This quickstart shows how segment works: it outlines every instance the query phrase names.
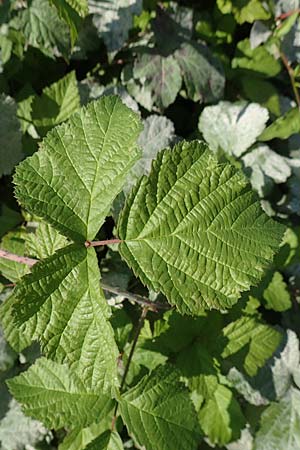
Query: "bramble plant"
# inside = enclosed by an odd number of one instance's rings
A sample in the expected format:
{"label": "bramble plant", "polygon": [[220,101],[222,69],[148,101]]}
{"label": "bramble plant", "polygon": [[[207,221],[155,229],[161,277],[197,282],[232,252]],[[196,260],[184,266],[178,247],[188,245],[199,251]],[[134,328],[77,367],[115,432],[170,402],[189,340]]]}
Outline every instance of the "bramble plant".
{"label": "bramble plant", "polygon": [[300,0],[68,0],[2,0],[0,8],[0,450],[262,450],[300,450],[300,45]]}

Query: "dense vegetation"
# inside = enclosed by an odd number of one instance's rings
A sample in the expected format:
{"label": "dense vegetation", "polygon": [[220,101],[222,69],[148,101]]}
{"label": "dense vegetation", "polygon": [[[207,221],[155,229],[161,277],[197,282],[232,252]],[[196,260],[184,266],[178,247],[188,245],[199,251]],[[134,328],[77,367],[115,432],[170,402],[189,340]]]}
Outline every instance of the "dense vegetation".
{"label": "dense vegetation", "polygon": [[160,450],[202,450],[212,448],[234,450],[300,450],[300,87],[300,0],[218,0],[214,1],[96,0],[4,0],[0,5],[0,240],[0,450],[110,450],[133,449]]}

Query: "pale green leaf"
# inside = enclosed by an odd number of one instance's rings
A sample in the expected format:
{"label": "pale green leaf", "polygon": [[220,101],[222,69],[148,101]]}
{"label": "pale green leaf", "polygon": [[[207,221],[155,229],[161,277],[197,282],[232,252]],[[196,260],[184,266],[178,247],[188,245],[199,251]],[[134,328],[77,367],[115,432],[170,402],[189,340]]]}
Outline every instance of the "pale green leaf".
{"label": "pale green leaf", "polygon": [[186,87],[188,96],[190,98],[194,101],[201,101],[205,103],[215,102],[222,98],[225,84],[225,80],[224,71],[221,62],[211,54],[210,50],[205,45],[189,42],[184,42],[174,55],[181,69]]}
{"label": "pale green leaf", "polygon": [[11,97],[1,94],[0,99],[0,115],[1,119],[0,128],[0,176],[10,174],[14,167],[22,158],[21,125],[17,117],[17,106],[15,102]]}
{"label": "pale green leaf", "polygon": [[88,13],[88,4],[87,0],[66,0],[69,5],[80,15],[78,16],[85,17]]}
{"label": "pale green leaf", "polygon": [[111,424],[112,418],[108,415],[102,419],[100,423],[95,423],[84,428],[80,427],[73,428],[68,434],[60,445],[59,444],[58,450],[82,450],[86,449],[86,446],[106,430]]}
{"label": "pale green leaf", "polygon": [[32,0],[28,7],[20,13],[20,27],[25,37],[27,44],[36,47],[52,58],[55,54],[62,55],[67,58],[69,56],[70,46],[70,40],[68,27],[58,14],[55,7],[50,4],[48,0]]}
{"label": "pale green leaf", "polygon": [[216,444],[223,445],[238,437],[242,428],[245,426],[245,419],[238,403],[234,397],[232,391],[225,386],[219,384],[213,394],[200,410],[198,416],[200,425],[212,444]]}
{"label": "pale green leaf", "polygon": [[130,196],[121,215],[118,226],[119,237],[124,241],[119,245],[120,252],[129,265],[145,284],[155,291],[162,291],[172,305],[176,305],[181,313],[198,314],[205,308],[226,308],[232,306],[238,299],[241,292],[247,290],[262,277],[264,268],[272,258],[273,252],[279,244],[284,230],[282,226],[274,222],[263,213],[243,174],[228,164],[218,164],[214,156],[203,142],[182,142],[172,150],[162,151],[154,163],[149,177],[142,177]]}
{"label": "pale green leaf", "polygon": [[270,13],[267,8],[266,4],[260,0],[242,0],[244,1],[236,0],[217,0],[218,7],[222,12],[224,14],[232,13],[239,24],[246,22],[252,23],[256,20],[266,20],[270,18]]}
{"label": "pale green leaf", "polygon": [[285,282],[281,273],[276,271],[273,275],[272,279],[264,291],[263,296],[266,301],[266,308],[269,309],[280,312],[288,310],[292,305],[291,299],[287,284]]}
{"label": "pale green leaf", "polygon": [[31,113],[32,121],[41,136],[43,136],[53,127],[68,119],[80,106],[80,99],[75,72],[73,71],[43,90],[42,95],[34,98],[31,104]]}
{"label": "pale green leaf", "polygon": [[265,129],[259,137],[259,140],[264,141],[268,141],[275,138],[283,139],[287,139],[292,135],[300,132],[300,112],[298,106],[288,111],[285,115],[275,120],[270,126]]}
{"label": "pale green leaf", "polygon": [[32,257],[39,259],[44,259],[53,254],[62,247],[66,246],[68,242],[66,238],[63,236],[54,228],[50,225],[44,222],[40,222],[35,233],[28,233],[25,239],[26,254]]}
{"label": "pale green leaf", "polygon": [[129,30],[133,27],[133,15],[142,13],[142,0],[116,0],[112,1],[102,0],[89,0],[89,11],[93,16],[93,22],[98,32],[99,36],[103,38],[109,53],[116,53],[124,44],[128,37]]}
{"label": "pale green leaf", "polygon": [[[25,244],[26,232],[23,230],[16,231],[12,231],[4,236],[1,242],[1,249],[16,254],[20,256],[24,256],[25,248]],[[22,263],[11,260],[0,258],[0,272],[2,276],[3,276],[13,283],[19,281],[23,275],[27,273],[29,269],[27,265]]]}
{"label": "pale green leaf", "polygon": [[246,353],[243,364],[245,370],[249,375],[254,376],[259,368],[263,366],[267,359],[271,357],[277,348],[282,338],[282,336],[280,332],[270,326],[260,323],[254,316],[244,316],[233,322],[232,322],[223,329],[223,335],[228,341],[222,353],[222,357],[226,358],[238,352],[243,349],[246,350]]}
{"label": "pale green leaf", "polygon": [[281,64],[264,46],[260,46],[256,48],[251,48],[250,39],[245,39],[245,40],[238,42],[236,50],[235,56],[232,60],[232,68],[246,71],[247,74],[258,75],[266,77],[273,77],[279,74],[281,70]]}
{"label": "pale green leaf", "polygon": [[86,426],[106,416],[113,409],[113,402],[110,396],[105,394],[100,390],[90,390],[81,378],[76,372],[70,370],[68,366],[55,363],[44,358],[41,358],[25,372],[7,381],[8,386],[13,396],[21,403],[25,413],[43,422],[47,426],[51,428],[60,428],[64,426]]}
{"label": "pale green leaf", "polygon": [[[165,57],[158,54],[145,53],[137,57],[134,64],[133,71],[133,76],[137,83],[139,81],[143,83],[143,88],[150,93],[152,101],[159,109],[164,109],[174,102],[182,84],[181,71],[178,63],[172,55]],[[137,97],[136,101],[140,101]]]}
{"label": "pale green leaf", "polygon": [[120,403],[120,409],[122,417],[130,434],[132,434],[140,444],[145,446],[149,450],[191,450],[196,450],[200,438],[195,410],[189,396],[188,391],[183,384],[179,382],[179,375],[176,370],[169,366],[161,366],[145,377],[134,387],[124,394]]}
{"label": "pale green leaf", "polygon": [[204,108],[199,120],[199,128],[210,147],[214,151],[223,150],[229,154],[239,157],[253,144],[264,129],[269,116],[267,109],[263,108],[259,104],[242,101],[233,103],[227,101],[223,101],[215,105]]}
{"label": "pale green leaf", "polygon": [[141,127],[140,121],[137,115],[125,106],[118,97],[102,97],[76,113],[65,123],[52,130],[43,141],[39,151],[18,166],[14,179],[16,186],[16,195],[20,203],[30,212],[44,218],[53,225],[61,232],[72,239],[81,241],[93,239],[104,221],[113,200],[121,189],[127,175],[140,153],[136,143]]}
{"label": "pale green leaf", "polygon": [[117,383],[117,362],[118,351],[114,340],[112,328],[108,321],[109,309],[99,284],[100,277],[95,250],[74,244],[60,250],[56,254],[33,266],[31,274],[26,275],[16,289],[15,294],[18,300],[14,306],[16,319],[19,325],[35,326],[34,338],[40,339],[43,350],[47,356],[61,363],[66,362],[77,367],[86,386],[92,387],[101,386],[105,391]]}
{"label": "pale green leaf", "polygon": [[97,438],[86,447],[85,446],[85,450],[122,450],[124,449],[122,441],[118,433],[116,432],[106,431]]}
{"label": "pale green leaf", "polygon": [[43,425],[43,424],[24,415],[19,404],[13,399],[9,403],[9,409],[4,418],[0,422],[0,438],[1,450],[24,450],[24,448],[33,449],[33,446],[38,444],[48,434],[48,430]]}
{"label": "pale green leaf", "polygon": [[260,428],[255,437],[254,446],[254,450],[300,450],[300,390],[292,388],[279,403],[273,403],[262,413]]}

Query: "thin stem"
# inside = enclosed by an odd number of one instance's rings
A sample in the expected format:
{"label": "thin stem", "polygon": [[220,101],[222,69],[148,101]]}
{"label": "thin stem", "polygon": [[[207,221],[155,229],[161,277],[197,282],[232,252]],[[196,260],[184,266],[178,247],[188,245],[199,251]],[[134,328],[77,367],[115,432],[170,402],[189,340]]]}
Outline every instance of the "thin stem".
{"label": "thin stem", "polygon": [[38,260],[22,256],[17,255],[6,251],[1,249],[0,250],[0,258],[8,259],[8,260],[20,263],[25,264],[31,267],[37,263],[39,261]]}
{"label": "thin stem", "polygon": [[[135,334],[132,344],[131,348],[125,368],[124,373],[122,377],[120,389],[120,393],[122,393],[125,385],[126,379],[130,366],[136,346],[141,331],[146,317],[148,312],[149,308],[148,306],[144,306],[142,310],[142,312],[138,322]],[[118,404],[117,402],[114,412],[114,415],[112,421],[112,425],[111,427],[113,431],[115,424],[117,416]]]}
{"label": "thin stem", "polygon": [[296,85],[296,81],[294,75],[294,71],[292,67],[290,65],[288,59],[284,53],[280,51],[280,55],[284,65],[289,75],[292,87],[296,101],[298,107],[300,110],[300,95]]}
{"label": "thin stem", "polygon": [[97,241],[87,241],[86,240],[85,245],[87,248],[92,247],[103,246],[111,244],[117,244],[123,242],[122,240],[116,238],[114,239],[105,240]]}
{"label": "thin stem", "polygon": [[171,309],[170,305],[156,302],[153,302],[146,298],[140,295],[131,293],[127,291],[123,291],[118,288],[109,286],[105,284],[101,283],[101,285],[102,289],[113,294],[122,296],[133,302],[138,304],[142,306],[147,306],[149,310],[153,311],[154,312],[158,312],[158,310],[167,310]]}
{"label": "thin stem", "polygon": [[281,20],[281,21],[284,20],[289,17],[295,13],[300,13],[300,8],[296,8],[298,9],[291,10],[285,13],[283,13],[275,18],[276,21]]}

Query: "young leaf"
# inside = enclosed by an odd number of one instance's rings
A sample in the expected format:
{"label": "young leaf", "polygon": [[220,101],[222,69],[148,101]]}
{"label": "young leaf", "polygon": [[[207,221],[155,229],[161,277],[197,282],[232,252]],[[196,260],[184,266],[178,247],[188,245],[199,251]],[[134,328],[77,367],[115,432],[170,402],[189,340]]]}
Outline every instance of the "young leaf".
{"label": "young leaf", "polygon": [[256,20],[266,20],[270,17],[270,13],[267,9],[267,6],[259,0],[248,0],[244,1],[236,0],[217,0],[217,4],[219,8],[222,12],[224,14],[232,13],[239,24],[246,22],[252,23]]}
{"label": "young leaf", "polygon": [[11,97],[1,94],[0,99],[0,114],[1,118],[0,131],[0,177],[10,173],[14,167],[22,158],[21,127],[20,123],[17,117],[17,105]]}
{"label": "young leaf", "polygon": [[183,384],[179,382],[179,375],[176,370],[169,366],[161,366],[142,379],[138,384],[123,395],[120,405],[121,414],[130,434],[134,435],[138,442],[149,450],[183,450],[196,450],[200,437],[195,410],[189,396],[188,391]]}
{"label": "young leaf", "polygon": [[284,116],[280,117],[262,132],[263,133],[259,136],[259,140],[264,141],[268,141],[275,138],[283,139],[287,139],[292,135],[300,132],[300,112],[298,106],[289,110]]}
{"label": "young leaf", "polygon": [[64,426],[86,426],[96,421],[100,421],[101,417],[105,417],[113,408],[113,402],[110,395],[106,395],[100,390],[90,390],[76,372],[72,371],[65,365],[55,363],[44,358],[41,358],[25,372],[7,381],[8,386],[12,394],[23,406],[25,413],[44,422],[49,428],[60,428]]}
{"label": "young leaf", "polygon": [[251,48],[250,39],[246,39],[239,42],[237,48],[235,56],[232,61],[232,68],[244,70],[247,74],[258,75],[268,77],[273,77],[279,74],[281,70],[281,64],[264,46],[260,46],[255,49]]}
{"label": "young leaf", "polygon": [[20,203],[30,212],[44,218],[54,226],[63,234],[76,241],[92,240],[104,221],[113,200],[121,189],[129,171],[140,154],[136,141],[141,129],[141,124],[137,115],[124,105],[118,97],[109,96],[92,103],[73,115],[68,122],[57,127],[49,133],[42,143],[39,151],[18,166],[14,179],[16,186],[16,195]]}
{"label": "young leaf", "polygon": [[231,155],[239,157],[253,144],[264,129],[269,116],[268,111],[257,103],[248,103],[244,101],[233,103],[222,101],[216,105],[205,107],[199,119],[199,129],[212,150],[215,151],[221,149]]}
{"label": "young leaf", "polygon": [[273,275],[272,280],[264,291],[263,296],[266,301],[266,308],[269,309],[280,312],[288,310],[292,305],[291,299],[287,284],[285,282],[281,273],[276,271]]}
{"label": "young leaf", "polygon": [[40,97],[35,97],[31,104],[32,113],[31,114],[33,123],[42,137],[54,126],[57,125],[66,120],[80,107],[80,101],[75,72],[73,71],[55,83],[44,89]]}
{"label": "young leaf", "polygon": [[300,390],[292,388],[279,403],[272,403],[263,413],[261,419],[261,426],[255,438],[254,445],[254,450],[295,450],[300,448]]}
{"label": "young leaf", "polygon": [[176,305],[181,313],[198,314],[205,308],[228,308],[237,301],[242,291],[248,290],[251,284],[257,283],[280,241],[284,228],[273,221],[263,213],[243,174],[228,164],[220,165],[205,144],[198,141],[180,143],[172,151],[166,150],[160,153],[154,163],[149,177],[142,177],[130,196],[119,220],[118,231],[120,238],[124,241],[120,245],[120,252],[129,265],[147,286],[156,291],[162,291],[172,305]]}
{"label": "young leaf", "polygon": [[111,385],[117,385],[117,362],[118,351],[114,340],[112,328],[107,320],[109,315],[109,309],[99,284],[100,277],[95,250],[74,244],[60,250],[56,254],[33,266],[32,272],[23,278],[22,283],[15,289],[15,295],[18,300],[14,306],[16,319],[20,325],[25,323],[29,327],[34,324],[34,337],[40,339],[44,351],[47,356],[59,362],[66,362],[77,367],[86,386],[93,388],[101,386],[103,390],[109,389]]}

